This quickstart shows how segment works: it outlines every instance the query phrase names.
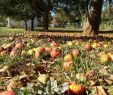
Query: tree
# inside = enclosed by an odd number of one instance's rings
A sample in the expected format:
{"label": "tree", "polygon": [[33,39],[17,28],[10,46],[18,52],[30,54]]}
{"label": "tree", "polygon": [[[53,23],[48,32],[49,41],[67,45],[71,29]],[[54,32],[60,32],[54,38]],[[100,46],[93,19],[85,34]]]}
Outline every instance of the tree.
{"label": "tree", "polygon": [[69,17],[67,17],[67,16],[63,9],[59,8],[58,10],[57,8],[57,11],[55,15],[56,21],[57,19],[58,27],[60,24],[60,27],[62,27],[69,21]]}
{"label": "tree", "polygon": [[44,31],[48,31],[49,21],[49,14],[52,7],[51,0],[44,0],[45,2],[45,9],[43,17],[43,29]]}
{"label": "tree", "polygon": [[98,35],[99,28],[101,16],[102,6],[103,0],[90,0],[88,8],[87,22],[85,24],[83,34],[88,35]]}
{"label": "tree", "polygon": [[48,30],[49,22],[49,15],[52,8],[52,4],[55,3],[53,1],[55,0],[32,0],[32,5],[34,10],[37,17],[41,19],[43,18],[43,23],[42,21],[43,25],[43,30],[46,31]]}
{"label": "tree", "polygon": [[69,0],[71,1],[67,0],[56,0],[54,8],[55,12],[56,15],[55,15],[58,22],[60,22],[61,25],[63,25],[68,22],[70,22],[74,24],[76,24],[76,23],[78,19],[81,23],[81,15],[79,9],[79,2],[80,4],[79,0]]}
{"label": "tree", "polygon": [[16,13],[17,12],[13,10],[15,10],[13,6],[11,6],[15,3],[13,2],[12,4],[11,0],[0,0],[0,15],[4,16],[8,16],[13,17]]}
{"label": "tree", "polygon": [[10,1],[14,2],[15,1],[15,2],[14,5],[12,5],[15,10],[16,14],[16,15],[12,17],[15,18],[15,19],[21,21],[19,20],[23,20],[25,23],[25,28],[27,31],[27,21],[30,20],[31,20],[31,31],[35,30],[34,29],[34,23],[35,13],[32,6],[31,1],[32,0],[27,1],[29,0],[24,0],[20,2],[20,0],[15,0],[17,1],[13,0]]}
{"label": "tree", "polygon": [[25,28],[27,31],[27,20],[31,20],[31,30],[34,30],[34,21],[35,15],[34,11],[32,7],[31,0],[27,1],[29,0],[21,0],[23,1],[19,0],[0,0],[0,14],[7,17],[10,17],[19,21],[22,20],[25,22]]}

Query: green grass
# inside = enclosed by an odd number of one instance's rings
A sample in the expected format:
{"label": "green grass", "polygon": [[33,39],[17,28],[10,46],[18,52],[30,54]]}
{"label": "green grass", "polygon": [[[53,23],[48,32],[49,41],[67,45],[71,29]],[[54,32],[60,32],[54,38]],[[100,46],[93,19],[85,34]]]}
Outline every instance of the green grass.
{"label": "green grass", "polygon": [[25,30],[21,28],[12,28],[4,27],[0,27],[0,34],[8,34],[12,33],[10,34],[17,33],[21,33],[25,32]]}
{"label": "green grass", "polygon": [[[15,34],[31,31],[29,30],[27,31],[23,28],[12,28],[4,27],[0,27],[0,35],[5,34]],[[69,32],[78,33],[82,33],[82,29],[77,28],[79,29],[71,28],[49,28],[50,31],[55,31],[59,32],[57,31],[65,32],[69,33]],[[113,36],[113,31],[111,30],[101,30],[101,33],[98,33],[102,35]],[[39,29],[35,28],[35,31],[33,31],[39,33],[40,31],[41,30],[37,30],[42,28],[37,28]],[[75,31],[76,31],[77,32],[75,32]]]}

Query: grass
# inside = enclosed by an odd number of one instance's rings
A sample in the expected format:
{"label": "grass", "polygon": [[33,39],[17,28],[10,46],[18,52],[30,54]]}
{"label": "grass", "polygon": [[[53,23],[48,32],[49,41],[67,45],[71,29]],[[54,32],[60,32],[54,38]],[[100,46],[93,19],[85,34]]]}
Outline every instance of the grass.
{"label": "grass", "polygon": [[[21,28],[12,28],[4,27],[0,27],[0,35],[3,34],[16,34],[20,33],[27,32],[25,29]],[[79,29],[71,28],[49,28],[49,31],[52,32],[60,32],[73,33],[78,33],[76,34],[80,33],[81,34],[82,33],[82,29],[78,28]],[[113,30],[101,30],[100,34],[102,35],[113,36]],[[41,28],[36,29],[38,28],[36,28],[34,32],[35,32],[39,33]],[[28,31],[30,31],[29,29]]]}
{"label": "grass", "polygon": [[12,28],[4,27],[0,27],[0,34],[10,34],[10,33],[12,34],[17,33],[21,33],[25,32],[25,30],[20,28]]}
{"label": "grass", "polygon": [[[105,67],[111,67],[112,63],[110,59],[108,63],[108,61],[104,64],[102,64],[100,60],[100,56],[99,56],[101,52],[105,52],[109,53],[113,50],[112,46],[112,42],[107,40],[103,41],[105,43],[100,47],[94,48],[91,50],[86,50],[85,47],[86,44],[89,43],[92,45],[96,42],[92,40],[88,41],[80,40],[76,40],[72,41],[72,45],[68,45],[67,43],[69,42],[65,41],[65,39],[62,39],[63,43],[58,43],[60,47],[55,47],[60,53],[60,55],[55,58],[53,58],[50,56],[50,52],[46,51],[42,53],[38,59],[37,60],[34,56],[35,52],[31,55],[28,54],[28,51],[34,49],[32,48],[43,47],[46,43],[46,47],[48,47],[55,48],[51,46],[51,42],[47,41],[49,40],[49,38],[43,39],[31,39],[34,40],[33,42],[28,38],[25,39],[21,39],[23,43],[22,42],[23,47],[22,48],[17,50],[13,57],[11,56],[10,55],[11,51],[7,52],[8,48],[7,48],[5,53],[3,56],[3,50],[0,54],[0,68],[7,66],[9,67],[12,74],[14,74],[14,76],[10,78],[12,78],[13,81],[14,79],[15,84],[18,83],[18,80],[21,85],[23,85],[23,81],[22,84],[19,79],[20,79],[21,75],[27,74],[26,75],[29,77],[30,81],[28,86],[24,89],[17,84],[17,88],[15,87],[14,86],[14,90],[17,89],[17,95],[21,95],[20,92],[25,93],[25,92],[34,93],[29,95],[35,95],[35,92],[41,91],[43,92],[42,94],[38,94],[41,95],[45,95],[43,94],[48,92],[45,89],[46,87],[50,89],[50,95],[66,95],[59,92],[63,89],[61,87],[64,83],[72,81],[76,81],[76,83],[84,85],[87,87],[91,86],[90,81],[85,79],[88,77],[83,76],[85,75],[91,70],[94,72],[96,72],[95,77],[98,84],[100,86],[104,85],[104,83],[100,84],[100,79],[102,79],[103,82],[105,80],[101,78],[103,78],[106,77],[103,73],[97,72],[100,70]],[[66,69],[65,69],[63,64],[65,63],[64,58],[67,54],[71,54],[72,57],[71,62],[72,60],[72,65],[69,66],[72,68]],[[36,79],[39,77],[39,73],[48,75],[51,79],[48,80],[46,85],[40,84],[40,81]],[[72,54],[72,50],[75,49],[80,50],[80,55],[78,56],[73,56]],[[8,82],[8,80],[4,79],[2,78],[5,78],[1,75],[0,81],[2,85],[3,83],[5,84],[1,87],[8,85],[4,83]],[[55,86],[53,85],[58,85],[54,88],[59,90],[57,92],[61,94],[53,94],[51,93],[56,93],[54,89],[51,89]],[[14,44],[10,47],[15,48],[16,42],[17,39],[12,42]],[[112,73],[113,69],[111,68],[108,69],[112,71],[108,73],[110,74],[108,75],[112,75]],[[21,54],[24,49],[27,52],[23,55]],[[61,39],[57,39],[56,38],[57,42],[59,42],[62,40]],[[107,49],[105,46],[104,48],[104,44],[106,44],[108,45]],[[106,85],[109,89],[110,85],[106,83]],[[5,43],[10,43],[7,38],[7,42]],[[93,82],[92,75],[91,79],[89,76],[88,78],[90,78]],[[21,71],[20,76],[18,73]],[[56,39],[52,39],[50,39],[53,41]],[[30,91],[36,91],[34,92],[28,92]],[[4,42],[0,43],[3,44],[4,44]],[[36,67],[37,67],[37,69],[33,68]],[[34,70],[38,70],[38,72],[36,71]],[[30,65],[28,64],[31,63]],[[78,75],[79,77],[76,76]],[[45,70],[45,74],[44,72]]]}

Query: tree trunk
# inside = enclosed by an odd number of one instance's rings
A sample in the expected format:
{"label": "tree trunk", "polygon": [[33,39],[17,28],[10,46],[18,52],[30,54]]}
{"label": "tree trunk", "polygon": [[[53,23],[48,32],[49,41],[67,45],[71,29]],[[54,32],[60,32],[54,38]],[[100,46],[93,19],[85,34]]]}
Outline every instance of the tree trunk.
{"label": "tree trunk", "polygon": [[47,0],[47,7],[46,7],[43,19],[43,29],[44,31],[48,31],[49,21],[49,14],[51,7],[51,1],[49,0]]}
{"label": "tree trunk", "polygon": [[25,30],[27,30],[27,20],[24,20],[25,24]]}
{"label": "tree trunk", "polygon": [[37,11],[38,9],[38,5],[37,7],[38,3],[38,0],[32,0],[32,7],[35,12],[36,15],[38,15]]}
{"label": "tree trunk", "polygon": [[48,31],[48,11],[46,10],[43,20],[43,29],[44,31]]}
{"label": "tree trunk", "polygon": [[34,21],[35,17],[34,15],[31,19],[31,31],[34,31]]}
{"label": "tree trunk", "polygon": [[99,28],[101,17],[101,13],[103,0],[90,0],[88,8],[88,12],[87,21],[84,26],[84,29],[83,34],[86,35],[98,35]]}

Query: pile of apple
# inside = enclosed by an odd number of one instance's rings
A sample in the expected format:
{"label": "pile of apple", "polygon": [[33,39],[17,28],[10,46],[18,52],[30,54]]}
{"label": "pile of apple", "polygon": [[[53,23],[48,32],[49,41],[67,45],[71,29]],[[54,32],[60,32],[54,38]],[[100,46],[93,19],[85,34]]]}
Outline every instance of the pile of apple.
{"label": "pile of apple", "polygon": [[[54,40],[50,38],[43,39],[33,38],[24,38],[18,37],[16,38],[10,37],[7,42],[8,43],[1,43],[0,50],[0,56],[1,58],[5,58],[6,56],[10,58],[17,58],[15,57],[19,55],[19,56],[24,58],[29,61],[30,60],[32,59],[40,63],[39,64],[39,65],[43,63],[41,62],[45,62],[45,64],[50,65],[52,69],[54,70],[54,68],[57,72],[62,73],[61,75],[62,77],[64,72],[68,74],[70,78],[67,78],[68,85],[68,89],[66,91],[67,94],[78,95],[86,95],[87,90],[89,85],[96,85],[96,83],[91,83],[95,80],[91,78],[97,74],[96,70],[103,69],[101,68],[112,66],[113,62],[113,44],[112,46],[113,41],[112,40],[107,42],[108,41],[104,41],[88,40],[89,41],[80,40],[64,41],[66,40],[54,39]],[[4,64],[0,63],[2,64],[0,68],[0,74],[3,73],[9,73],[8,69],[9,67]],[[9,91],[6,91],[0,94],[1,95],[17,95],[13,92]],[[39,81],[43,83],[47,83],[46,82],[44,79],[46,77],[38,77]],[[76,66],[80,66],[76,68],[78,68],[78,70],[82,68],[82,69],[86,67],[87,70],[76,71],[75,68]],[[92,70],[90,69],[94,67],[88,68],[87,64],[88,65],[94,66],[97,65],[94,70]],[[90,84],[86,85],[81,83],[85,81],[81,81],[81,79],[85,80],[86,84],[87,82]],[[55,61],[60,60],[60,62],[59,64],[55,64],[58,63]],[[57,71],[55,66],[59,66]],[[79,63],[80,61],[81,63],[82,59],[84,64]],[[56,76],[56,78],[57,80],[57,77],[61,77],[60,76]],[[45,76],[47,74],[41,74]],[[112,83],[109,85],[113,84],[113,82],[109,81]],[[78,63],[75,61],[79,60]],[[62,81],[62,83],[65,82],[67,81]],[[53,63],[51,65],[48,63]],[[52,73],[54,72],[56,71],[52,71]],[[19,63],[18,61],[16,64]],[[27,63],[26,61],[25,65]],[[111,72],[113,72],[112,69]],[[101,79],[100,76],[99,79]],[[82,66],[84,67],[79,67]],[[70,76],[73,75],[72,77]]]}

